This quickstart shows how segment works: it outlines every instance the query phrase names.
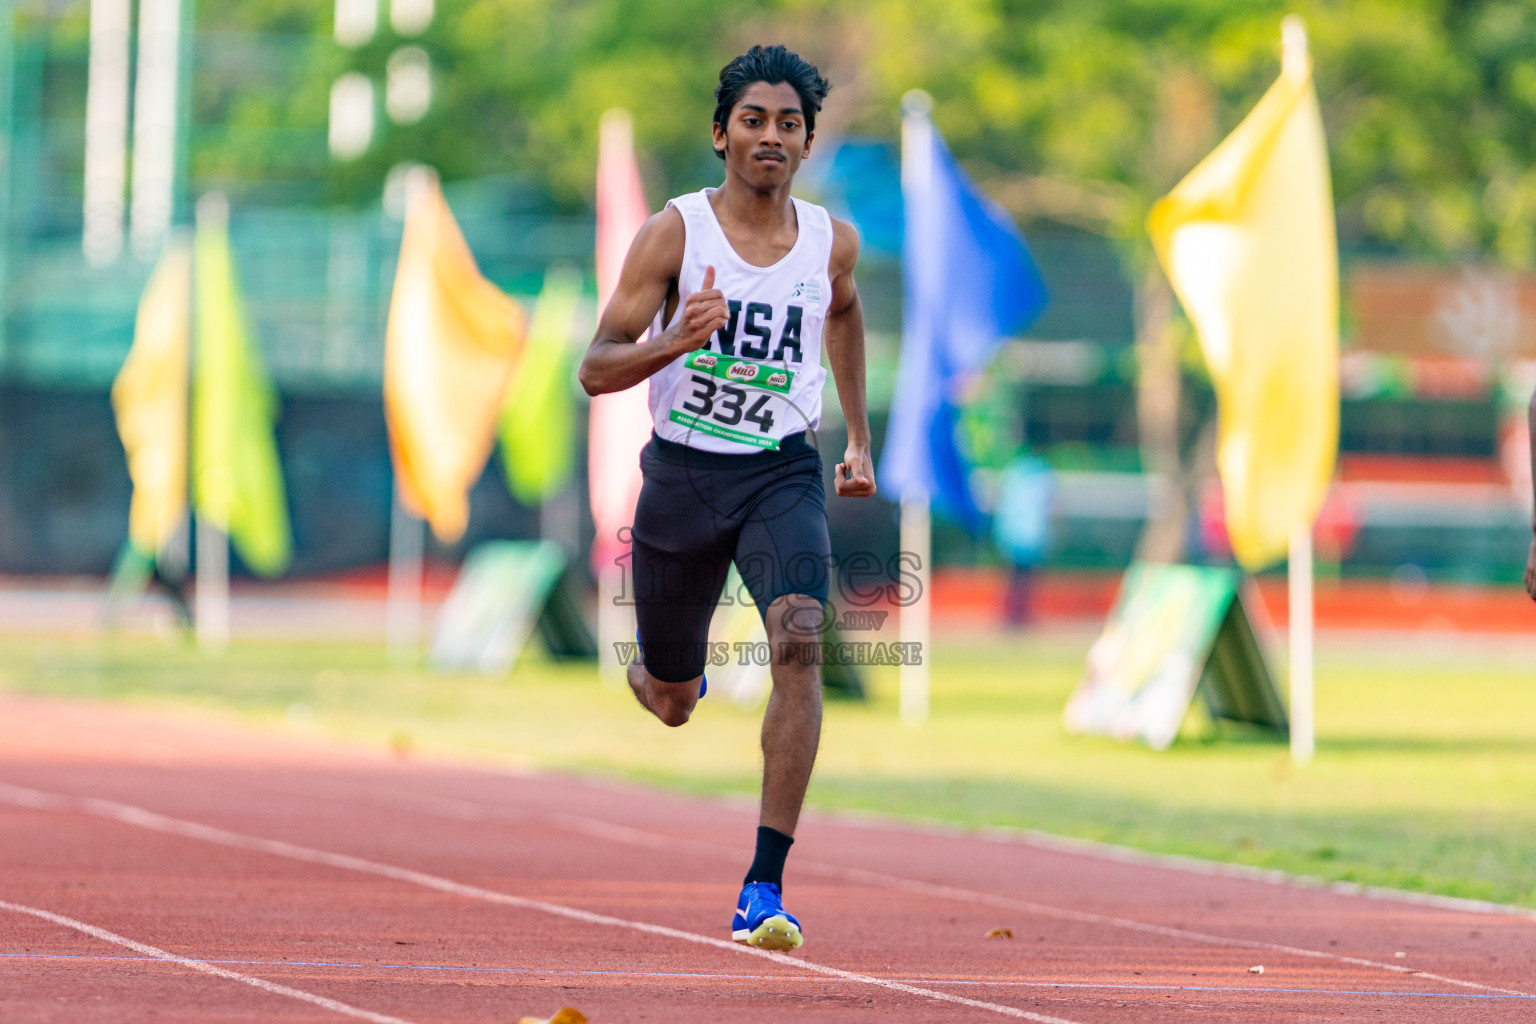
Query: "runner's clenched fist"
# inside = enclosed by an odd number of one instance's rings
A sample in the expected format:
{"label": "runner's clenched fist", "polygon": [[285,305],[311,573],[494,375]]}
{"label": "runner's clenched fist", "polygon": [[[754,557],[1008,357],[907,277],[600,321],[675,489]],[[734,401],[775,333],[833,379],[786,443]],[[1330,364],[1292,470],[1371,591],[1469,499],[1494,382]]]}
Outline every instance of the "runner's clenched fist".
{"label": "runner's clenched fist", "polygon": [[834,473],[834,485],[836,494],[841,497],[865,497],[874,495],[876,490],[870,454],[867,447],[851,444],[846,449],[844,461],[837,464]]}
{"label": "runner's clenched fist", "polygon": [[689,295],[685,301],[682,319],[671,332],[674,336],[670,348],[680,354],[704,348],[715,333],[729,323],[729,311],[727,302],[722,292],[714,287],[715,270],[713,266],[706,266],[701,289]]}

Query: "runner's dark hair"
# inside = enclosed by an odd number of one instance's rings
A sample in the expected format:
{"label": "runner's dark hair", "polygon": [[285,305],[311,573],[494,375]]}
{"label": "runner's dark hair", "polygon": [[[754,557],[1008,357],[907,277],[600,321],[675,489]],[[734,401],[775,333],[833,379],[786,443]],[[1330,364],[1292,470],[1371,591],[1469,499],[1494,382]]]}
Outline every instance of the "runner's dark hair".
{"label": "runner's dark hair", "polygon": [[[766,47],[757,45],[728,63],[720,72],[719,85],[715,94],[717,102],[713,121],[724,129],[733,109],[749,86],[757,82],[772,84],[789,83],[799,96],[808,136],[814,130],[816,116],[831,87],[815,66],[781,44]],[[723,161],[725,152],[717,150],[717,154]]]}

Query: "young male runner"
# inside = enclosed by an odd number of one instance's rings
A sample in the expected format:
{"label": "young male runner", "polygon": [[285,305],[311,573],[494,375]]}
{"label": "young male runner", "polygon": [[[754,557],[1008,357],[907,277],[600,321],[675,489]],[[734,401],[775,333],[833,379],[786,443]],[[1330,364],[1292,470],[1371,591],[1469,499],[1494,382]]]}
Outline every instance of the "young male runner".
{"label": "young male runner", "polygon": [[[838,496],[861,497],[875,494],[865,400],[863,314],[853,278],[859,243],[853,227],[790,195],[794,172],[810,153],[816,115],[829,88],[815,67],[782,46],[754,47],[721,70],[713,130],[714,148],[726,165],[723,185],[673,199],[639,231],[578,375],[589,395],[622,390],[648,378],[654,434],[640,455],[644,481],[633,525],[633,564],[641,660],[628,666],[628,680],[639,702],[668,726],[684,725],[704,691],[709,621],[733,560],[763,619],[772,653],[772,690],[762,727],[763,785],[755,855],[732,922],[732,938],[765,949],[796,949],[802,942],[799,923],[782,908],[782,873],[817,751],[821,719],[821,677],[815,654],[828,587],[830,552],[819,453],[806,435],[820,424],[824,343],[848,429],[848,445],[834,476]],[[634,343],[649,328],[653,334],[646,344]]]}

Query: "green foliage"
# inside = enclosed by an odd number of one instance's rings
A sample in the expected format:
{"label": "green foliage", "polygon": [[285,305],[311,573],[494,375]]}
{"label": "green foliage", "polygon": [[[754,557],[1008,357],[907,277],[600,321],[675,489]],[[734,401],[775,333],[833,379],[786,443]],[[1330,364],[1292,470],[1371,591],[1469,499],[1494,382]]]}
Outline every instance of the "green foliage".
{"label": "green foliage", "polygon": [[432,162],[449,178],[516,172],[558,209],[590,206],[598,117],[612,105],[632,109],[651,201],[717,179],[719,171],[706,142],[716,73],[727,59],[756,41],[784,41],[818,62],[834,83],[823,130],[895,136],[901,93],[918,86],[935,95],[937,120],[958,156],[1018,213],[1085,223],[1140,247],[1145,210],[1248,110],[1278,72],[1280,18],[1293,9],[1307,18],[1331,149],[1342,235],[1348,243],[1440,257],[1482,257],[1521,267],[1536,257],[1536,0],[1250,0],[738,0],[475,0],[438,6],[438,19],[419,41],[434,61],[434,110],[416,126],[382,125],[381,136],[363,159],[337,166],[325,154],[329,84],[345,69],[362,70],[382,86],[386,59],[399,44],[384,18],[373,42],[346,52],[330,39],[330,7],[297,0],[207,0],[200,4],[193,173],[201,179],[320,180],[330,201],[374,202],[388,168],[405,158]]}
{"label": "green foliage", "polygon": [[[975,1],[954,5],[962,28],[927,43],[884,38],[876,49],[889,103],[902,88],[920,84],[936,95],[938,120],[954,149],[984,181],[1022,172],[1063,179],[1103,199],[1103,229],[1136,240],[1147,208],[1247,112],[1278,72],[1280,18],[1293,9],[1306,17],[1330,143],[1343,237],[1355,245],[1381,245],[1430,256],[1483,256],[1526,267],[1536,254],[1536,68],[1536,3],[1367,0],[1227,3],[1220,0],[1017,0],[1011,3]],[[896,36],[916,29],[897,20],[879,19]]]}

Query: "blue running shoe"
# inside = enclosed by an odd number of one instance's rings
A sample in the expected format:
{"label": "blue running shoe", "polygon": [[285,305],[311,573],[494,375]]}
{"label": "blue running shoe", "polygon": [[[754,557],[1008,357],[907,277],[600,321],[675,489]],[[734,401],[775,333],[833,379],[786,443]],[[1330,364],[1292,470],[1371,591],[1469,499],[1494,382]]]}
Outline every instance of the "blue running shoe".
{"label": "blue running shoe", "polygon": [[[701,685],[699,695],[702,699],[707,693],[708,686],[707,679],[707,675],[701,675]],[[640,645],[640,640],[638,628],[636,634],[636,641],[637,649],[640,653],[643,664],[643,650]]]}
{"label": "blue running shoe", "polygon": [[803,939],[798,921],[784,910],[779,886],[766,882],[749,882],[743,887],[732,923],[732,937],[733,941],[768,950],[779,951],[794,950],[802,945]]}

